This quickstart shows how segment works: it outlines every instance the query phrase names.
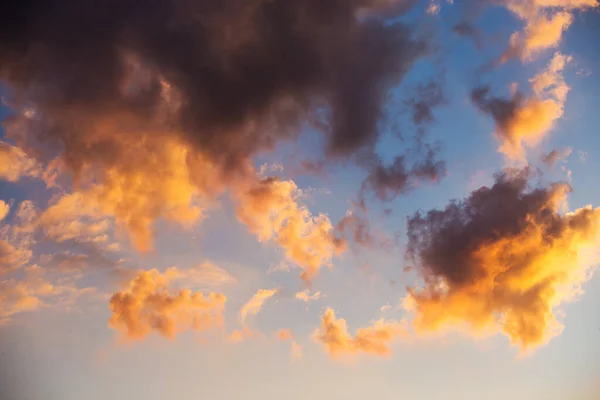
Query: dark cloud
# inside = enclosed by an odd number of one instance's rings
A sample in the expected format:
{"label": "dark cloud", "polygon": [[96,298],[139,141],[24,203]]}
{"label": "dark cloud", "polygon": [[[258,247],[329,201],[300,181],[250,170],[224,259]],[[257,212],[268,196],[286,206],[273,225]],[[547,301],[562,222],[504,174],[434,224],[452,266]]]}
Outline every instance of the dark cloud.
{"label": "dark cloud", "polygon": [[442,86],[439,82],[432,81],[424,85],[420,85],[417,87],[415,95],[413,96],[405,102],[411,110],[412,114],[412,122],[418,126],[433,122],[435,119],[433,113],[433,108],[441,105],[444,103],[445,99]]}
{"label": "dark cloud", "polygon": [[424,214],[418,213],[408,219],[408,258],[415,263],[425,282],[424,288],[409,290],[409,304],[417,313],[415,324],[423,330],[436,330],[448,325],[466,324],[475,331],[497,327],[507,334],[515,345],[526,348],[542,344],[559,331],[553,308],[572,297],[581,283],[586,280],[586,271],[590,264],[585,249],[597,246],[600,220],[600,209],[584,208],[565,214],[560,212],[570,188],[567,184],[555,184],[548,187],[531,188],[532,172],[528,169],[515,171],[506,171],[497,175],[493,187],[481,187],[464,200],[451,202],[444,210],[434,210]]}
{"label": "dark cloud", "polygon": [[53,143],[55,151],[64,151],[67,164],[75,169],[90,160],[106,163],[119,159],[119,142],[107,139],[90,147],[85,136],[89,126],[112,122],[106,129],[118,131],[157,131],[154,119],[164,95],[163,85],[165,81],[178,93],[178,110],[162,120],[161,133],[176,132],[226,169],[235,171],[252,155],[282,139],[293,137],[304,120],[316,110],[327,108],[327,154],[344,156],[374,144],[378,136],[378,123],[386,90],[399,82],[415,60],[427,51],[427,44],[414,38],[409,28],[401,23],[387,23],[382,17],[398,15],[412,5],[412,1],[340,0],[205,0],[149,0],[142,3],[132,0],[26,0],[3,2],[1,7],[0,48],[1,77],[15,88],[14,104],[36,106],[37,126],[44,148]]}
{"label": "dark cloud", "polygon": [[472,90],[471,95],[471,99],[476,106],[483,112],[490,115],[494,120],[500,131],[504,131],[508,130],[508,125],[515,119],[515,115],[518,110],[523,107],[525,98],[522,94],[517,93],[508,100],[500,97],[490,96],[491,87],[487,86],[481,86]]}
{"label": "dark cloud", "polygon": [[482,49],[481,38],[481,32],[473,26],[470,22],[466,21],[462,21],[453,26],[453,32],[458,35],[464,37],[468,37],[473,39],[478,49]]}
{"label": "dark cloud", "polygon": [[360,198],[363,199],[368,191],[372,191],[381,201],[387,201],[392,200],[399,195],[414,189],[421,181],[436,182],[446,174],[446,166],[444,162],[437,159],[438,154],[436,150],[432,148],[428,148],[424,159],[410,165],[408,157],[404,155],[395,157],[393,162],[389,165],[384,165],[382,161],[378,158],[373,159],[367,178],[363,182],[361,188]]}

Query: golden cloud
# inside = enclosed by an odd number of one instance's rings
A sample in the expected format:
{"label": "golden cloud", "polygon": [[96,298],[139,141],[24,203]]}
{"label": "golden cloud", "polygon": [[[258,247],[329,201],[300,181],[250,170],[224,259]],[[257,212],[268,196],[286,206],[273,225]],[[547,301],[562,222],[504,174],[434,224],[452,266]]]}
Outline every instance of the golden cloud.
{"label": "golden cloud", "polygon": [[275,289],[259,289],[253,296],[242,308],[240,312],[240,320],[242,324],[245,324],[246,318],[250,315],[254,316],[258,314],[262,308],[265,302],[276,294],[279,291]]}
{"label": "golden cloud", "polygon": [[221,293],[211,293],[205,296],[202,292],[193,292],[189,289],[183,289],[174,293],[170,293],[169,286],[174,280],[181,276],[181,272],[174,267],[161,274],[158,270],[140,271],[136,277],[130,282],[127,290],[116,293],[110,298],[110,309],[112,313],[109,322],[109,326],[124,333],[126,338],[132,340],[143,339],[154,331],[166,338],[174,338],[178,332],[188,329],[203,330],[222,324],[222,312],[227,298]]}
{"label": "golden cloud", "polygon": [[531,147],[536,146],[548,133],[554,126],[555,122],[563,116],[565,103],[569,89],[561,74],[567,63],[571,61],[571,57],[556,53],[546,68],[530,80],[533,93],[530,97],[526,97],[517,91],[510,100],[507,100],[489,96],[489,89],[485,87],[476,89],[472,93],[472,99],[479,108],[493,117],[496,123],[496,135],[501,142],[500,151],[510,158],[523,160],[525,156],[524,146]]}
{"label": "golden cloud", "polygon": [[36,161],[30,157],[22,150],[18,147],[14,146],[0,140],[0,178],[8,181],[15,182],[24,177],[36,177],[41,175],[41,169]]}
{"label": "golden cloud", "polygon": [[509,47],[502,58],[502,62],[516,55],[524,61],[531,61],[536,55],[544,50],[555,48],[560,44],[564,33],[572,23],[574,18],[572,12],[597,7],[600,3],[596,0],[529,0],[525,1],[519,0],[505,0],[506,6],[521,19],[525,21],[525,27],[523,31],[514,33],[511,37]]}
{"label": "golden cloud", "polygon": [[371,326],[358,329],[354,337],[349,334],[345,320],[340,318],[336,318],[335,312],[331,308],[327,308],[322,317],[321,324],[321,328],[314,331],[314,337],[318,342],[322,343],[329,355],[335,358],[344,355],[352,355],[361,352],[383,356],[390,355],[389,343],[406,334],[405,326],[398,322],[381,320],[377,321]]}
{"label": "golden cloud", "polygon": [[238,218],[249,227],[250,231],[257,235],[260,242],[274,241],[285,250],[286,258],[303,269],[302,278],[308,281],[315,277],[321,267],[331,265],[332,258],[345,250],[345,241],[335,237],[333,227],[329,218],[324,213],[314,217],[307,208],[298,202],[300,194],[299,189],[293,181],[289,180],[283,181],[268,177],[252,187],[236,192]]}
{"label": "golden cloud", "polygon": [[600,243],[600,208],[587,207],[563,214],[559,211],[565,206],[569,185],[555,184],[547,188],[529,189],[530,171],[507,171],[496,176],[496,182],[491,188],[483,187],[475,191],[465,200],[453,203],[442,210],[431,211],[425,215],[417,214],[409,219],[409,255],[417,265],[425,284],[411,289],[405,301],[405,307],[415,313],[414,326],[421,332],[443,330],[447,328],[466,328],[475,334],[501,331],[508,336],[512,344],[524,351],[544,344],[561,332],[562,326],[557,319],[556,310],[560,305],[577,297],[581,292],[581,286],[590,277],[591,267],[600,260],[597,253]]}

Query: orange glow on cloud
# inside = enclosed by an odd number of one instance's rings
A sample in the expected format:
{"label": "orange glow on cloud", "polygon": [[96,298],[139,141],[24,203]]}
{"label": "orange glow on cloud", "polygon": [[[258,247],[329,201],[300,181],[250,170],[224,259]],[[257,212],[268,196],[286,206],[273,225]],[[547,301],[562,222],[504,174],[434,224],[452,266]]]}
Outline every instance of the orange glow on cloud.
{"label": "orange glow on cloud", "polygon": [[238,218],[249,227],[250,231],[257,235],[260,242],[275,241],[284,249],[286,257],[290,262],[294,262],[304,270],[302,276],[307,282],[315,277],[321,267],[331,265],[332,258],[345,250],[345,242],[335,237],[330,219],[324,213],[314,217],[306,207],[298,203],[300,193],[295,183],[291,180],[283,181],[275,179],[264,179],[254,186],[237,194],[238,203],[237,212]]}
{"label": "orange glow on cloud", "polygon": [[572,23],[574,18],[572,13],[577,10],[583,10],[598,7],[600,3],[596,0],[504,0],[507,7],[520,18],[525,21],[525,27],[523,31],[514,33],[511,37],[509,48],[502,57],[503,62],[511,57],[518,56],[524,61],[532,61],[535,55],[545,50],[555,48],[560,44],[564,33]]}
{"label": "orange glow on cloud", "polygon": [[110,298],[110,308],[112,313],[108,326],[123,332],[127,339],[135,340],[144,338],[154,331],[167,338],[174,338],[178,332],[187,329],[202,330],[222,324],[222,312],[227,298],[221,293],[211,293],[206,296],[200,292],[193,292],[189,289],[183,289],[174,293],[169,292],[168,287],[173,280],[181,276],[181,272],[176,268],[170,268],[165,273],[161,273],[155,269],[147,271],[140,271],[136,277],[130,282],[127,290],[116,293]]}
{"label": "orange glow on cloud", "polygon": [[354,337],[349,334],[345,319],[336,318],[335,312],[328,307],[322,317],[321,324],[321,328],[316,330],[313,337],[324,346],[329,355],[335,358],[344,355],[352,355],[361,352],[383,356],[389,355],[391,351],[387,345],[391,342],[406,334],[406,330],[402,324],[398,322],[381,320],[377,321],[371,326],[358,329]]}
{"label": "orange glow on cloud", "polygon": [[533,95],[526,97],[519,93],[515,93],[510,101],[496,98],[487,99],[487,90],[474,90],[473,98],[475,102],[481,109],[494,117],[496,124],[496,135],[502,144],[499,150],[511,159],[525,161],[525,147],[535,147],[551,131],[557,120],[563,116],[567,95],[570,89],[565,82],[562,76],[562,72],[571,58],[560,53],[556,53],[546,68],[530,80]]}
{"label": "orange glow on cloud", "polygon": [[557,319],[556,310],[560,305],[577,297],[581,292],[581,287],[589,278],[591,269],[600,259],[597,251],[600,240],[600,208],[585,207],[562,215],[560,210],[565,204],[569,186],[557,183],[548,189],[527,190],[527,176],[522,173],[516,175],[500,175],[492,188],[481,188],[464,201],[448,207],[442,211],[432,211],[425,217],[418,215],[409,221],[410,251],[420,264],[425,286],[410,289],[404,304],[407,310],[414,312],[414,326],[421,332],[443,330],[447,328],[466,328],[475,335],[501,331],[508,336],[512,344],[524,351],[544,344],[561,332],[562,326]]}

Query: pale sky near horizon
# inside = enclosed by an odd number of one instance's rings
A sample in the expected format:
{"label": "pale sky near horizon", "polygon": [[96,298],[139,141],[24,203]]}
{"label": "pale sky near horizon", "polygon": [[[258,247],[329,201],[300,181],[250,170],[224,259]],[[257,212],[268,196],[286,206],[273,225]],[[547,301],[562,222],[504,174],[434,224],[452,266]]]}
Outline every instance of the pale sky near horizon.
{"label": "pale sky near horizon", "polygon": [[[234,0],[222,1],[222,13],[178,0],[152,0],[146,13],[127,11],[128,30],[117,31],[118,20],[69,0],[59,12],[0,9],[0,34],[0,86],[4,101],[0,114],[5,126],[0,131],[0,400],[262,399],[593,400],[600,398],[600,213],[600,112],[600,50],[600,4],[595,0],[419,0],[406,9],[392,6],[403,1],[322,2],[299,0],[287,11],[265,11],[259,26],[286,15],[298,36],[314,31],[357,36],[341,51],[337,39],[283,36],[267,40],[254,30],[242,39],[231,32],[255,27],[262,0],[247,9]],[[317,114],[323,107],[348,131],[362,136],[362,119],[346,115],[373,105],[369,89],[381,94],[383,100],[376,105],[375,146],[323,133],[303,119],[294,138],[276,132],[268,140],[244,128],[277,114],[275,92],[291,101],[318,98]],[[170,3],[189,6],[203,30],[185,27],[166,40],[159,12]],[[408,43],[394,48],[395,23],[431,46],[413,57]],[[114,45],[127,68],[110,72],[110,61],[99,67],[91,51],[103,52]],[[122,73],[129,85],[114,90],[100,81]],[[303,73],[303,57],[314,56],[323,68]],[[149,113],[136,94],[146,92],[159,105]],[[296,68],[262,53],[262,40]],[[27,19],[23,31],[3,20],[2,14]],[[75,18],[82,37],[58,29]],[[366,48],[368,24],[377,25],[377,41]],[[215,132],[194,136],[190,131],[208,123]],[[385,168],[403,154],[404,169]],[[235,49],[248,39],[253,56]],[[320,19],[303,9],[341,16]],[[203,81],[209,72],[224,88]],[[219,55],[194,58],[191,50]],[[488,84],[490,90],[478,99],[475,92]],[[390,49],[404,53],[398,60],[386,53]],[[217,72],[211,69],[217,61],[227,65]],[[372,58],[365,62],[353,45]],[[341,17],[349,9],[361,17]],[[417,118],[425,109],[432,118]],[[71,58],[73,69],[61,70]],[[244,80],[251,70],[257,79]]]}

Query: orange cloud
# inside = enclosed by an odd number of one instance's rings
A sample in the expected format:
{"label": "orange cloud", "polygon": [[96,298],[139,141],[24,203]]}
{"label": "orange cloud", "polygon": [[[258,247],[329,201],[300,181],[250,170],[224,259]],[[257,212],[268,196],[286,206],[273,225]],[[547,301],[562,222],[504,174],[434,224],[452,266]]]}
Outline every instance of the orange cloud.
{"label": "orange cloud", "polygon": [[2,200],[0,200],[0,222],[5,219],[8,214],[10,211],[10,205],[4,201]]}
{"label": "orange cloud", "polygon": [[8,323],[16,315],[25,312],[34,311],[43,307],[57,306],[62,310],[69,309],[73,301],[74,301],[83,294],[93,292],[91,288],[80,289],[76,288],[73,279],[65,279],[57,280],[55,284],[46,277],[47,270],[36,265],[32,265],[25,268],[21,277],[0,281],[0,325]]}
{"label": "orange cloud", "polygon": [[259,289],[254,295],[242,308],[240,312],[240,319],[242,324],[245,324],[246,318],[250,315],[254,316],[258,314],[262,308],[265,302],[273,296],[278,292],[277,290]]}
{"label": "orange cloud", "polygon": [[127,339],[135,340],[144,338],[154,331],[167,338],[174,338],[178,332],[186,329],[203,330],[222,323],[222,313],[226,299],[225,295],[218,293],[211,293],[206,296],[200,292],[193,292],[189,289],[183,289],[174,293],[169,293],[169,285],[172,281],[181,276],[181,272],[176,268],[170,268],[165,273],[161,273],[155,269],[147,271],[140,271],[136,277],[130,282],[127,290],[116,293],[110,298],[110,309],[112,313],[109,322],[109,327],[123,332]]}
{"label": "orange cloud", "polygon": [[512,344],[524,351],[544,344],[561,332],[562,327],[555,314],[560,305],[577,297],[581,292],[581,286],[588,279],[593,265],[599,261],[598,252],[600,244],[600,208],[586,207],[564,214],[559,211],[566,205],[566,197],[570,189],[567,184],[555,184],[547,188],[529,188],[530,171],[507,171],[497,176],[495,184],[491,188],[483,187],[461,202],[454,202],[443,210],[433,210],[425,215],[417,214],[409,219],[409,255],[417,265],[425,285],[410,289],[404,306],[415,313],[413,322],[418,331],[439,331],[448,328],[467,329],[475,334],[501,331],[508,336]]}
{"label": "orange cloud", "polygon": [[291,342],[290,354],[291,360],[298,360],[303,357],[302,347],[294,340],[294,336],[290,329],[281,329],[277,331],[278,338],[282,341],[287,341]]}
{"label": "orange cloud", "polygon": [[299,292],[296,293],[295,296],[296,299],[304,302],[307,304],[312,301],[313,301],[317,300],[321,298],[321,293],[320,291],[314,292],[316,293],[310,294],[310,289],[306,289],[306,290]]}
{"label": "orange cloud", "polygon": [[502,62],[516,55],[524,61],[531,61],[536,55],[544,50],[555,48],[560,44],[564,33],[572,23],[574,18],[572,12],[578,10],[585,10],[600,5],[597,0],[511,0],[505,0],[506,6],[521,19],[525,21],[525,27],[523,31],[514,33],[511,37],[509,48],[502,57]]}
{"label": "orange cloud", "polygon": [[530,80],[533,94],[528,98],[518,92],[509,100],[489,96],[489,88],[484,87],[476,89],[472,92],[472,99],[479,108],[493,117],[496,123],[496,135],[502,144],[499,150],[511,159],[524,159],[525,153],[524,146],[531,147],[536,146],[548,133],[554,126],[555,122],[563,116],[565,103],[569,89],[561,74],[571,57],[556,53],[547,68]]}
{"label": "orange cloud", "polygon": [[345,242],[335,237],[333,227],[329,218],[324,213],[314,217],[307,208],[298,202],[301,193],[294,182],[290,180],[282,181],[271,178],[261,180],[257,185],[237,192],[237,217],[249,227],[250,231],[257,235],[260,242],[274,241],[283,248],[287,259],[301,267],[304,271],[302,276],[307,282],[315,277],[321,267],[330,265],[333,257],[340,254],[345,248]]}
{"label": "orange cloud", "polygon": [[391,354],[388,344],[406,333],[404,326],[400,322],[380,320],[375,322],[372,326],[358,329],[354,337],[349,334],[345,320],[336,318],[335,312],[331,308],[327,308],[321,320],[321,328],[316,330],[314,334],[315,340],[322,343],[329,354],[334,358],[344,355],[352,355],[361,352],[383,356]]}
{"label": "orange cloud", "polygon": [[0,140],[0,179],[16,182],[23,177],[38,177],[41,173],[41,169],[36,161],[23,152],[19,147],[13,146]]}

